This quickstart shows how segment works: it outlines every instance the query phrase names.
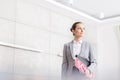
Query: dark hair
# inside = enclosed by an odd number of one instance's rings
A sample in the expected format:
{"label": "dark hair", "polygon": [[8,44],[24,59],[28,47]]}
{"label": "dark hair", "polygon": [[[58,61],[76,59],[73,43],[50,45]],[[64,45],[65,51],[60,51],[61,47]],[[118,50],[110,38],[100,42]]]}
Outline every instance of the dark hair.
{"label": "dark hair", "polygon": [[[82,22],[75,22],[70,29],[71,33],[73,29],[74,31],[75,29],[77,24],[82,24]],[[74,35],[74,34],[73,33],[73,35]]]}

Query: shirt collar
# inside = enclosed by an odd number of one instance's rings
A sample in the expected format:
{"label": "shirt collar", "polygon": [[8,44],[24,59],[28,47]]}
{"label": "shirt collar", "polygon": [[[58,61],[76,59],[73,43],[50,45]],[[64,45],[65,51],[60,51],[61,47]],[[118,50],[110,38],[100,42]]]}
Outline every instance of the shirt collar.
{"label": "shirt collar", "polygon": [[80,41],[73,40],[73,43],[78,43],[82,44],[83,40],[78,40]]}

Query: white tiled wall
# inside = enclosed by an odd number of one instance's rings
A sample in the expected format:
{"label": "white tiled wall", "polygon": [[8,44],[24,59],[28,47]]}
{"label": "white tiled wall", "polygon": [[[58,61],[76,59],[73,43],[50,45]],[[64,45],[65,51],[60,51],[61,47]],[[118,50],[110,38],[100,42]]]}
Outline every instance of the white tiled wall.
{"label": "white tiled wall", "polygon": [[13,71],[13,67],[14,53],[14,49],[2,46],[0,46],[0,72],[7,72],[11,73]]}
{"label": "white tiled wall", "polygon": [[19,45],[20,45],[33,48],[42,50],[46,52],[49,52],[50,40],[50,32],[44,30],[40,28],[32,26],[28,26],[23,24],[18,24],[17,22],[16,27],[16,39],[15,43]]}
{"label": "white tiled wall", "polygon": [[16,9],[15,4],[16,6],[15,2],[17,1],[13,0],[0,0],[0,18],[4,18],[2,19],[6,18],[5,19],[15,20],[15,7]]}
{"label": "white tiled wall", "polygon": [[2,19],[0,19],[0,40],[1,42],[14,43],[14,39],[15,29],[15,22],[10,21]]}
{"label": "white tiled wall", "polygon": [[[98,50],[99,50],[98,61],[99,62],[98,66],[99,70],[98,68],[99,75],[98,80],[106,80],[104,79],[109,80],[119,80],[120,78],[119,74],[120,72],[120,65],[119,60],[120,60],[119,56],[120,58],[119,52],[120,54],[119,49],[120,49],[118,43],[119,43],[117,39],[118,39],[116,35],[115,29],[116,25],[107,24],[99,28],[98,33],[99,31],[99,37],[98,41],[99,39],[99,43]],[[109,35],[111,36],[108,36]]]}
{"label": "white tiled wall", "polygon": [[71,34],[70,29],[73,22],[73,20],[63,15],[61,15],[57,13],[51,12],[51,31],[58,32],[62,34],[70,36],[70,32]]}
{"label": "white tiled wall", "polygon": [[14,49],[2,46],[0,46],[0,80],[13,80],[13,71],[14,57]]}
{"label": "white tiled wall", "polygon": [[[54,79],[52,80],[60,80],[61,76],[60,78],[61,72],[61,70],[62,58],[57,56],[51,56],[50,59],[50,65],[51,63],[50,68],[50,72],[49,77],[50,75],[52,79],[50,80]],[[53,66],[54,63],[55,66]]]}
{"label": "white tiled wall", "polygon": [[23,0],[17,0],[17,12],[16,16],[17,14],[16,20],[22,23],[35,26],[39,26],[41,28],[49,29],[50,25],[50,11],[47,9],[37,5],[34,5],[30,3]]}
{"label": "white tiled wall", "polygon": [[20,50],[16,49],[15,52],[16,53],[15,56],[15,64],[14,62],[15,65],[14,66],[15,70],[14,68],[15,73],[27,75],[37,75],[46,76],[47,77],[48,76],[48,72],[50,71],[49,65],[50,61],[49,55],[41,53],[37,53],[29,51]]}
{"label": "white tiled wall", "polygon": [[[62,56],[63,48],[64,43],[70,42],[72,40],[68,37],[64,36],[54,33],[54,35],[52,32],[50,39],[51,37],[50,42],[50,52],[53,54],[61,54]],[[59,35],[59,36],[58,37],[58,35]]]}

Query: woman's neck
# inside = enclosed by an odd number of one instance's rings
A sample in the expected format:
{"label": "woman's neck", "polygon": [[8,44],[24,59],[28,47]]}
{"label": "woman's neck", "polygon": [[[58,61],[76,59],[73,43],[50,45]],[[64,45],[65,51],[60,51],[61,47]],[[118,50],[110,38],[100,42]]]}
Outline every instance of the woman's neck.
{"label": "woman's neck", "polygon": [[78,41],[82,40],[82,37],[74,37],[74,40],[78,42]]}

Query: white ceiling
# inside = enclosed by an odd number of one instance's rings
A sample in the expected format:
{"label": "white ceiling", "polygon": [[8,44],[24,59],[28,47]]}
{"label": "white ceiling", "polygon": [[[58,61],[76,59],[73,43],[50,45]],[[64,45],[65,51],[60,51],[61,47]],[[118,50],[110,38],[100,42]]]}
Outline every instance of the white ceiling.
{"label": "white ceiling", "polygon": [[[85,14],[89,15],[90,16],[100,20],[104,20],[112,18],[120,17],[120,0],[55,0],[55,1],[60,3],[64,5],[72,8],[84,13]],[[72,1],[72,4],[70,4],[70,1]],[[100,18],[101,15],[102,18]]]}

